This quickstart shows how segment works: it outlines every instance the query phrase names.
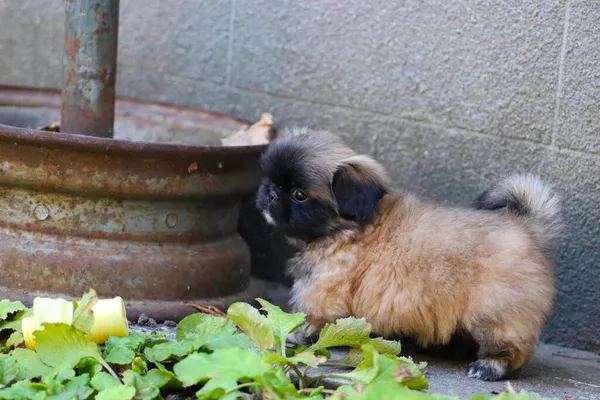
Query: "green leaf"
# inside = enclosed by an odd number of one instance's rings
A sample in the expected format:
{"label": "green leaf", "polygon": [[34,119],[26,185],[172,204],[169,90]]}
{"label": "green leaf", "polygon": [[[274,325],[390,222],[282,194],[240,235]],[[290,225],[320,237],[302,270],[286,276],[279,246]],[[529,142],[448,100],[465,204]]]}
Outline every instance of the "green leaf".
{"label": "green leaf", "polygon": [[89,385],[90,380],[88,374],[84,374],[73,378],[67,382],[63,391],[47,398],[49,400],[85,400],[89,398],[95,392]]}
{"label": "green leaf", "polygon": [[134,332],[130,332],[129,335],[122,337],[110,336],[106,343],[107,348],[109,349],[113,347],[123,347],[127,348],[131,350],[138,351],[142,345],[146,343],[153,335]]}
{"label": "green leaf", "polygon": [[160,343],[152,347],[147,347],[144,352],[149,362],[161,362],[173,358],[180,358],[192,353],[194,350],[192,343],[187,341],[179,342],[165,341],[167,342]]}
{"label": "green leaf", "polygon": [[298,345],[288,346],[286,349],[286,356],[292,356],[300,353],[303,352],[309,348],[305,345],[297,344]]}
{"label": "green leaf", "polygon": [[321,330],[318,341],[308,350],[316,350],[331,347],[339,347],[343,346],[358,347],[368,341],[371,330],[371,325],[363,318],[359,319],[353,318],[338,319],[335,324],[328,324]]}
{"label": "green leaf", "polygon": [[92,342],[84,335],[73,327],[62,323],[56,324],[44,323],[44,330],[34,332],[36,343],[36,350],[43,362],[48,365],[55,367],[67,367],[74,368],[83,358],[90,357],[95,359],[102,363],[104,362],[98,350],[98,346]]}
{"label": "green leaf", "polygon": [[329,360],[328,363],[329,365],[340,366],[347,366],[345,367],[351,366],[355,367],[366,358],[361,348],[350,348],[347,354],[343,358],[335,360]]}
{"label": "green leaf", "polygon": [[[494,396],[481,395],[473,396],[468,400],[532,400],[544,400],[546,399],[536,393],[528,392],[524,390],[517,392],[516,391],[509,382],[507,385],[507,390]],[[560,400],[560,398],[553,398],[550,400]]]}
{"label": "green leaf", "polygon": [[142,375],[146,374],[148,370],[148,366],[146,362],[140,357],[136,357],[133,361],[131,365],[131,370]]}
{"label": "green leaf", "polygon": [[0,322],[0,331],[8,330],[12,330],[17,332],[21,332],[22,319],[33,315],[33,312],[30,308],[25,310],[19,311],[12,316],[8,319]]}
{"label": "green leaf", "polygon": [[426,365],[422,364],[416,365],[410,360],[403,358],[385,354],[379,354],[372,346],[368,344],[363,346],[363,350],[365,354],[365,359],[359,364],[355,370],[347,374],[339,375],[342,377],[364,385],[388,383],[396,383],[408,388],[418,390],[423,390],[428,388],[428,384],[421,370]]}
{"label": "green leaf", "polygon": [[49,381],[51,380],[55,380],[60,383],[64,382],[71,379],[75,377],[76,374],[73,368],[65,367],[60,367],[53,370],[52,374],[51,374],[44,378]]}
{"label": "green leaf", "polygon": [[0,300],[0,320],[6,320],[10,314],[25,310],[25,306],[19,301]]}
{"label": "green leaf", "polygon": [[96,390],[100,392],[114,387],[121,386],[111,375],[105,372],[100,372],[94,376],[91,380],[91,386]]}
{"label": "green leaf", "polygon": [[315,367],[324,362],[327,361],[327,358],[323,356],[318,356],[311,352],[306,351],[291,357],[284,357],[279,354],[275,352],[264,352],[263,357],[264,361],[269,364],[278,364],[282,365],[293,364],[303,364],[311,367]]}
{"label": "green leaf", "polygon": [[196,313],[188,316],[181,320],[177,326],[176,331],[176,340],[181,341],[194,338],[197,334],[203,334],[207,333],[221,335],[232,335],[236,333],[236,327],[232,322],[225,318],[216,317],[208,314]]}
{"label": "green leaf", "polygon": [[[270,370],[262,376],[256,377],[256,381],[260,384],[262,391],[269,394],[266,398],[274,398],[295,399],[301,397],[298,391],[287,374],[282,369]],[[276,396],[271,395],[275,392]]]}
{"label": "green leaf", "polygon": [[[151,370],[145,375],[156,387],[160,388],[164,387],[177,388],[181,388],[182,384],[177,378],[173,372],[165,368],[162,364],[157,362],[155,364],[157,368]],[[165,381],[168,377],[168,379],[165,383]]]}
{"label": "green leaf", "polygon": [[42,362],[38,354],[33,350],[19,348],[11,351],[10,356],[15,360],[18,365],[18,374],[16,379],[20,380],[37,378],[41,376],[49,375],[53,372],[52,368]]}
{"label": "green leaf", "polygon": [[238,385],[236,380],[224,378],[222,379],[213,379],[203,386],[200,390],[196,392],[196,397],[200,400],[217,399],[221,400],[225,399],[232,400],[238,400],[241,396],[241,392],[237,389]]}
{"label": "green leaf", "polygon": [[[57,374],[53,374],[57,376],[47,376],[43,377],[40,383],[43,386],[47,396],[52,396],[60,394],[66,392],[66,387],[63,379],[58,378]],[[70,379],[74,378],[74,374],[68,378]]]}
{"label": "green leaf", "polygon": [[380,338],[370,339],[371,325],[363,318],[360,319],[352,318],[339,319],[335,324],[328,324],[322,329],[317,342],[308,350],[316,351],[325,349],[329,347],[338,347],[347,346],[352,348],[343,359],[330,361],[332,364],[345,365],[358,365],[364,358],[364,354],[360,347],[367,344],[373,347],[378,353],[383,354],[398,355],[401,350],[400,342],[387,340]]}
{"label": "green leaf", "polygon": [[137,400],[149,400],[156,399],[159,394],[159,389],[152,384],[147,378],[137,373],[130,370],[131,371],[127,371],[123,377],[123,383],[134,388],[135,388],[135,394],[133,398]]}
{"label": "green leaf", "polygon": [[92,309],[96,304],[98,300],[95,290],[91,289],[83,295],[82,300],[78,302],[77,307],[74,311],[73,316],[73,325],[77,330],[86,334],[89,334],[94,324],[94,317]]}
{"label": "green leaf", "polygon": [[401,350],[401,345],[400,341],[386,340],[380,337],[368,340],[368,344],[372,345],[375,350],[381,354],[385,354],[396,355],[400,354]]}
{"label": "green leaf", "polygon": [[23,336],[21,332],[17,331],[13,332],[9,338],[6,343],[6,346],[10,348],[16,347],[18,346],[24,342],[24,340]]}
{"label": "green leaf", "polygon": [[102,365],[96,359],[87,357],[83,359],[77,364],[75,368],[78,376],[79,375],[86,373],[91,377],[93,377],[102,371]]}
{"label": "green leaf", "polygon": [[393,369],[395,381],[406,387],[417,390],[423,390],[428,388],[428,383],[422,371],[425,367],[426,363],[415,364],[409,359],[402,357],[395,357],[385,354],[381,356],[383,360],[391,360],[399,363]]}
{"label": "green leaf", "polygon": [[42,400],[47,399],[46,388],[43,384],[39,383],[33,383],[28,380],[21,380],[10,387],[6,388],[0,390],[0,398],[8,400]]}
{"label": "green leaf", "polygon": [[264,350],[272,348],[275,341],[273,331],[269,322],[266,317],[260,314],[258,310],[246,303],[237,302],[230,306],[227,313],[229,319],[233,321],[254,343],[259,350]]}
{"label": "green leaf", "polygon": [[345,377],[355,382],[363,385],[371,383],[379,373],[379,355],[373,348],[369,346],[365,346],[363,350],[364,350],[365,359],[351,372],[343,375]]}
{"label": "green leaf", "polygon": [[0,384],[6,386],[13,382],[17,377],[19,373],[19,366],[14,358],[8,355],[2,354],[0,356]]}
{"label": "green leaf", "polygon": [[105,345],[105,349],[104,353],[106,361],[113,364],[126,365],[132,363],[136,355],[136,353],[149,338],[151,336],[132,332],[128,336],[122,337],[117,337],[113,336],[109,337]]}
{"label": "green leaf", "polygon": [[178,379],[187,387],[201,382],[212,381],[212,386],[217,385],[231,390],[230,382],[235,382],[242,378],[253,378],[264,374],[267,370],[267,365],[263,362],[258,354],[252,351],[235,348],[215,350],[213,353],[195,353],[174,365],[174,372]]}
{"label": "green leaf", "polygon": [[106,361],[113,364],[126,365],[131,364],[136,356],[134,351],[124,347],[114,347],[108,351],[106,357]]}
{"label": "green leaf", "polygon": [[433,400],[450,399],[450,398],[438,395],[412,390],[392,382],[381,382],[375,385],[371,385],[364,387],[359,387],[359,390],[348,386],[338,388],[339,394],[344,392],[347,394],[342,397],[333,396],[332,398],[336,399],[341,398],[349,400],[369,400],[373,399],[384,400],[394,400],[398,399],[409,400]]}
{"label": "green leaf", "polygon": [[94,400],[129,400],[133,399],[136,393],[136,388],[129,386],[120,385],[100,391],[96,396]]}
{"label": "green leaf", "polygon": [[281,354],[285,357],[285,346],[288,335],[298,328],[304,321],[306,317],[306,314],[300,313],[296,313],[292,314],[282,311],[280,307],[274,305],[263,299],[256,299],[261,305],[263,310],[268,313],[268,321],[274,334],[275,346],[279,349]]}
{"label": "green leaf", "polygon": [[[385,340],[381,338],[376,338],[374,339],[370,339],[363,344],[371,344],[377,352],[381,354],[386,354],[395,355],[399,354],[401,349],[400,342]],[[332,365],[349,366],[356,366],[366,358],[361,348],[350,348],[347,354],[343,358],[336,360],[329,360],[328,364]]]}
{"label": "green leaf", "polygon": [[203,347],[210,350],[235,347],[246,348],[252,347],[252,343],[246,335],[236,333],[237,329],[234,323],[228,319],[200,313],[196,313],[188,316],[181,320],[177,327],[176,334],[177,341],[188,341],[192,343],[195,351]]}
{"label": "green leaf", "polygon": [[169,371],[164,371],[156,368],[148,371],[146,377],[152,385],[160,389],[170,383],[175,376],[175,375]]}
{"label": "green leaf", "polygon": [[43,362],[49,366],[61,368],[68,367],[73,368],[83,359],[89,357],[96,360],[116,378],[116,374],[104,360],[101,355],[96,344],[90,341],[88,337],[71,326],[62,323],[57,324],[43,323],[44,330],[34,332],[36,343],[36,350]]}

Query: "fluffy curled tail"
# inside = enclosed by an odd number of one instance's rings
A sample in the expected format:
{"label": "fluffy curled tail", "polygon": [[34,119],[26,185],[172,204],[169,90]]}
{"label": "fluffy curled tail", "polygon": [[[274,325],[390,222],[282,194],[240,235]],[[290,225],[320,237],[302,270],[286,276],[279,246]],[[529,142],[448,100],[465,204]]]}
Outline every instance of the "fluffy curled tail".
{"label": "fluffy curled tail", "polygon": [[494,210],[504,208],[509,212],[522,216],[525,220],[540,247],[549,252],[552,246],[559,237],[561,233],[562,224],[560,215],[561,211],[560,200],[554,191],[536,176],[529,174],[525,175],[513,175],[501,181],[480,195],[475,202],[476,208],[484,210]]}

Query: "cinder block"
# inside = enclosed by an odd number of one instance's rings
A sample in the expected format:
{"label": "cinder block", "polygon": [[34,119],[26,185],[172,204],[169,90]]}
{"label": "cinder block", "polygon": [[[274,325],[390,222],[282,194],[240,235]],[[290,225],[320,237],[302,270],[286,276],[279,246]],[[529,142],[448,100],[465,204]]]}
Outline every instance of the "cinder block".
{"label": "cinder block", "polygon": [[276,4],[269,1],[253,1],[251,7],[236,7],[235,30],[232,58],[232,84],[237,87],[325,103],[399,115],[419,120],[491,134],[546,142],[550,141],[554,114],[565,0],[550,3],[540,0],[515,3],[501,2],[471,2],[436,0],[425,2],[414,0],[403,1],[349,2],[310,0],[303,1],[283,0]]}
{"label": "cinder block", "polygon": [[0,41],[0,84],[4,85],[19,86],[36,86],[36,79],[35,53],[27,51],[22,51],[23,46],[18,43],[11,40]]}
{"label": "cinder block", "polygon": [[344,108],[294,100],[265,94],[245,91],[233,90],[230,94],[230,101],[234,108],[233,113],[236,117],[248,120],[257,120],[262,112],[271,112],[274,116],[274,123],[277,128],[306,127],[317,129],[331,130],[345,137],[353,137],[358,121],[367,118],[374,118],[369,113],[350,110]]}
{"label": "cinder block", "polygon": [[566,226],[563,240],[558,257],[557,280],[558,293],[556,308],[548,324],[548,328],[545,332],[544,339],[551,342],[563,344],[596,352],[600,351],[600,319],[591,316],[600,315],[600,262],[600,206],[600,157],[566,151],[551,151],[546,155],[542,167],[548,179],[563,197],[563,207]]}
{"label": "cinder block", "polygon": [[120,16],[121,22],[119,36],[119,56],[126,64],[139,66],[139,74],[163,73],[221,84],[225,83],[226,75],[232,0],[211,1],[207,0],[192,1],[178,0],[169,1],[153,0],[132,0],[122,3]]}
{"label": "cinder block", "polygon": [[35,23],[36,14],[31,12],[30,7],[36,2],[29,0],[22,1],[0,1],[0,83],[8,85],[26,86],[35,85],[37,64],[36,51],[36,41],[38,28]]}
{"label": "cinder block", "polygon": [[367,152],[384,164],[398,187],[437,201],[470,206],[476,197],[496,181],[507,175],[518,172],[526,172],[539,173],[544,150],[535,144],[518,142],[489,135],[472,134],[430,125],[408,121],[389,120],[366,122],[359,125],[356,137],[367,137],[370,143],[367,147],[362,139],[358,146],[362,148],[370,147]]}
{"label": "cinder block", "polygon": [[600,13],[597,3],[577,0],[570,2],[568,30],[565,52],[562,89],[560,93],[560,102],[559,117],[556,136],[556,142],[558,146],[581,150],[600,154],[600,115],[598,111],[600,107]]}
{"label": "cinder block", "polygon": [[64,31],[65,26],[65,2],[58,0],[47,1],[41,0],[35,0],[35,6],[27,11],[33,16],[35,29],[37,30],[37,41],[33,44],[36,55],[36,74],[35,78],[36,86],[51,88],[62,88],[63,84]]}

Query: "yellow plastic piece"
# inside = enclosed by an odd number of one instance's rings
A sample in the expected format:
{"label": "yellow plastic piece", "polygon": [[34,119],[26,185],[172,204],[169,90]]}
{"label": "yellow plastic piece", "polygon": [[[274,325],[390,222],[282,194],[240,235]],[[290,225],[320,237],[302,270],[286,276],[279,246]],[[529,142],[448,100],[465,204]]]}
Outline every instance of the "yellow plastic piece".
{"label": "yellow plastic piece", "polygon": [[74,308],[72,302],[61,299],[53,299],[36,297],[33,303],[33,316],[22,319],[22,332],[27,349],[35,350],[35,344],[34,331],[43,330],[42,323],[63,323],[71,325],[73,321],[73,312]]}
{"label": "yellow plastic piece", "polygon": [[72,302],[60,298],[56,299],[36,297],[33,302],[33,316],[35,321],[36,331],[43,328],[42,323],[63,323],[68,325],[72,325],[73,319],[74,306]]}
{"label": "yellow plastic piece", "polygon": [[[35,331],[44,329],[42,323],[61,323],[72,325],[73,321],[74,306],[72,302],[63,299],[35,298],[33,304],[33,317],[22,318],[22,333],[24,338],[25,344],[28,349],[35,350],[35,338],[33,334]],[[110,336],[124,337],[129,334],[125,305],[122,297],[114,297],[116,298],[98,300],[96,304],[91,308],[94,316],[94,323],[89,334],[91,340],[98,344],[102,344],[106,342]]]}
{"label": "yellow plastic piece", "polygon": [[124,337],[129,334],[125,305],[122,297],[116,297],[112,299],[105,299],[99,300],[92,308],[94,315],[94,324],[90,333],[90,336],[93,341],[99,344],[105,343],[110,336]]}
{"label": "yellow plastic piece", "polygon": [[35,324],[34,317],[27,317],[22,319],[22,332],[24,339],[25,344],[27,348],[31,350],[35,350],[35,339],[33,333],[35,330]]}

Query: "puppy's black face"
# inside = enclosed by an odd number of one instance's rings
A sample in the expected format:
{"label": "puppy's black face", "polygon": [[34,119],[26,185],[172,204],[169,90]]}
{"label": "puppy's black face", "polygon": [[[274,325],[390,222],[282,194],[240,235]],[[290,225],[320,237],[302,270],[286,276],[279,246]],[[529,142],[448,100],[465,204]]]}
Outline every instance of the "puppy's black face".
{"label": "puppy's black face", "polygon": [[265,177],[260,185],[257,197],[257,205],[268,223],[282,229],[287,236],[305,241],[310,241],[320,237],[329,235],[343,227],[335,221],[338,217],[337,204],[331,199],[327,176],[317,170],[307,168],[306,163],[311,158],[305,149],[290,144],[281,146],[278,142],[277,148],[268,150],[260,161]]}
{"label": "puppy's black face", "polygon": [[268,223],[281,229],[286,236],[308,242],[326,236],[330,236],[341,230],[360,226],[367,221],[380,198],[385,194],[385,189],[363,180],[349,167],[340,167],[332,175],[306,143],[299,143],[293,140],[283,141],[271,145],[261,159],[261,166],[265,177],[260,185],[257,196],[257,206]]}

